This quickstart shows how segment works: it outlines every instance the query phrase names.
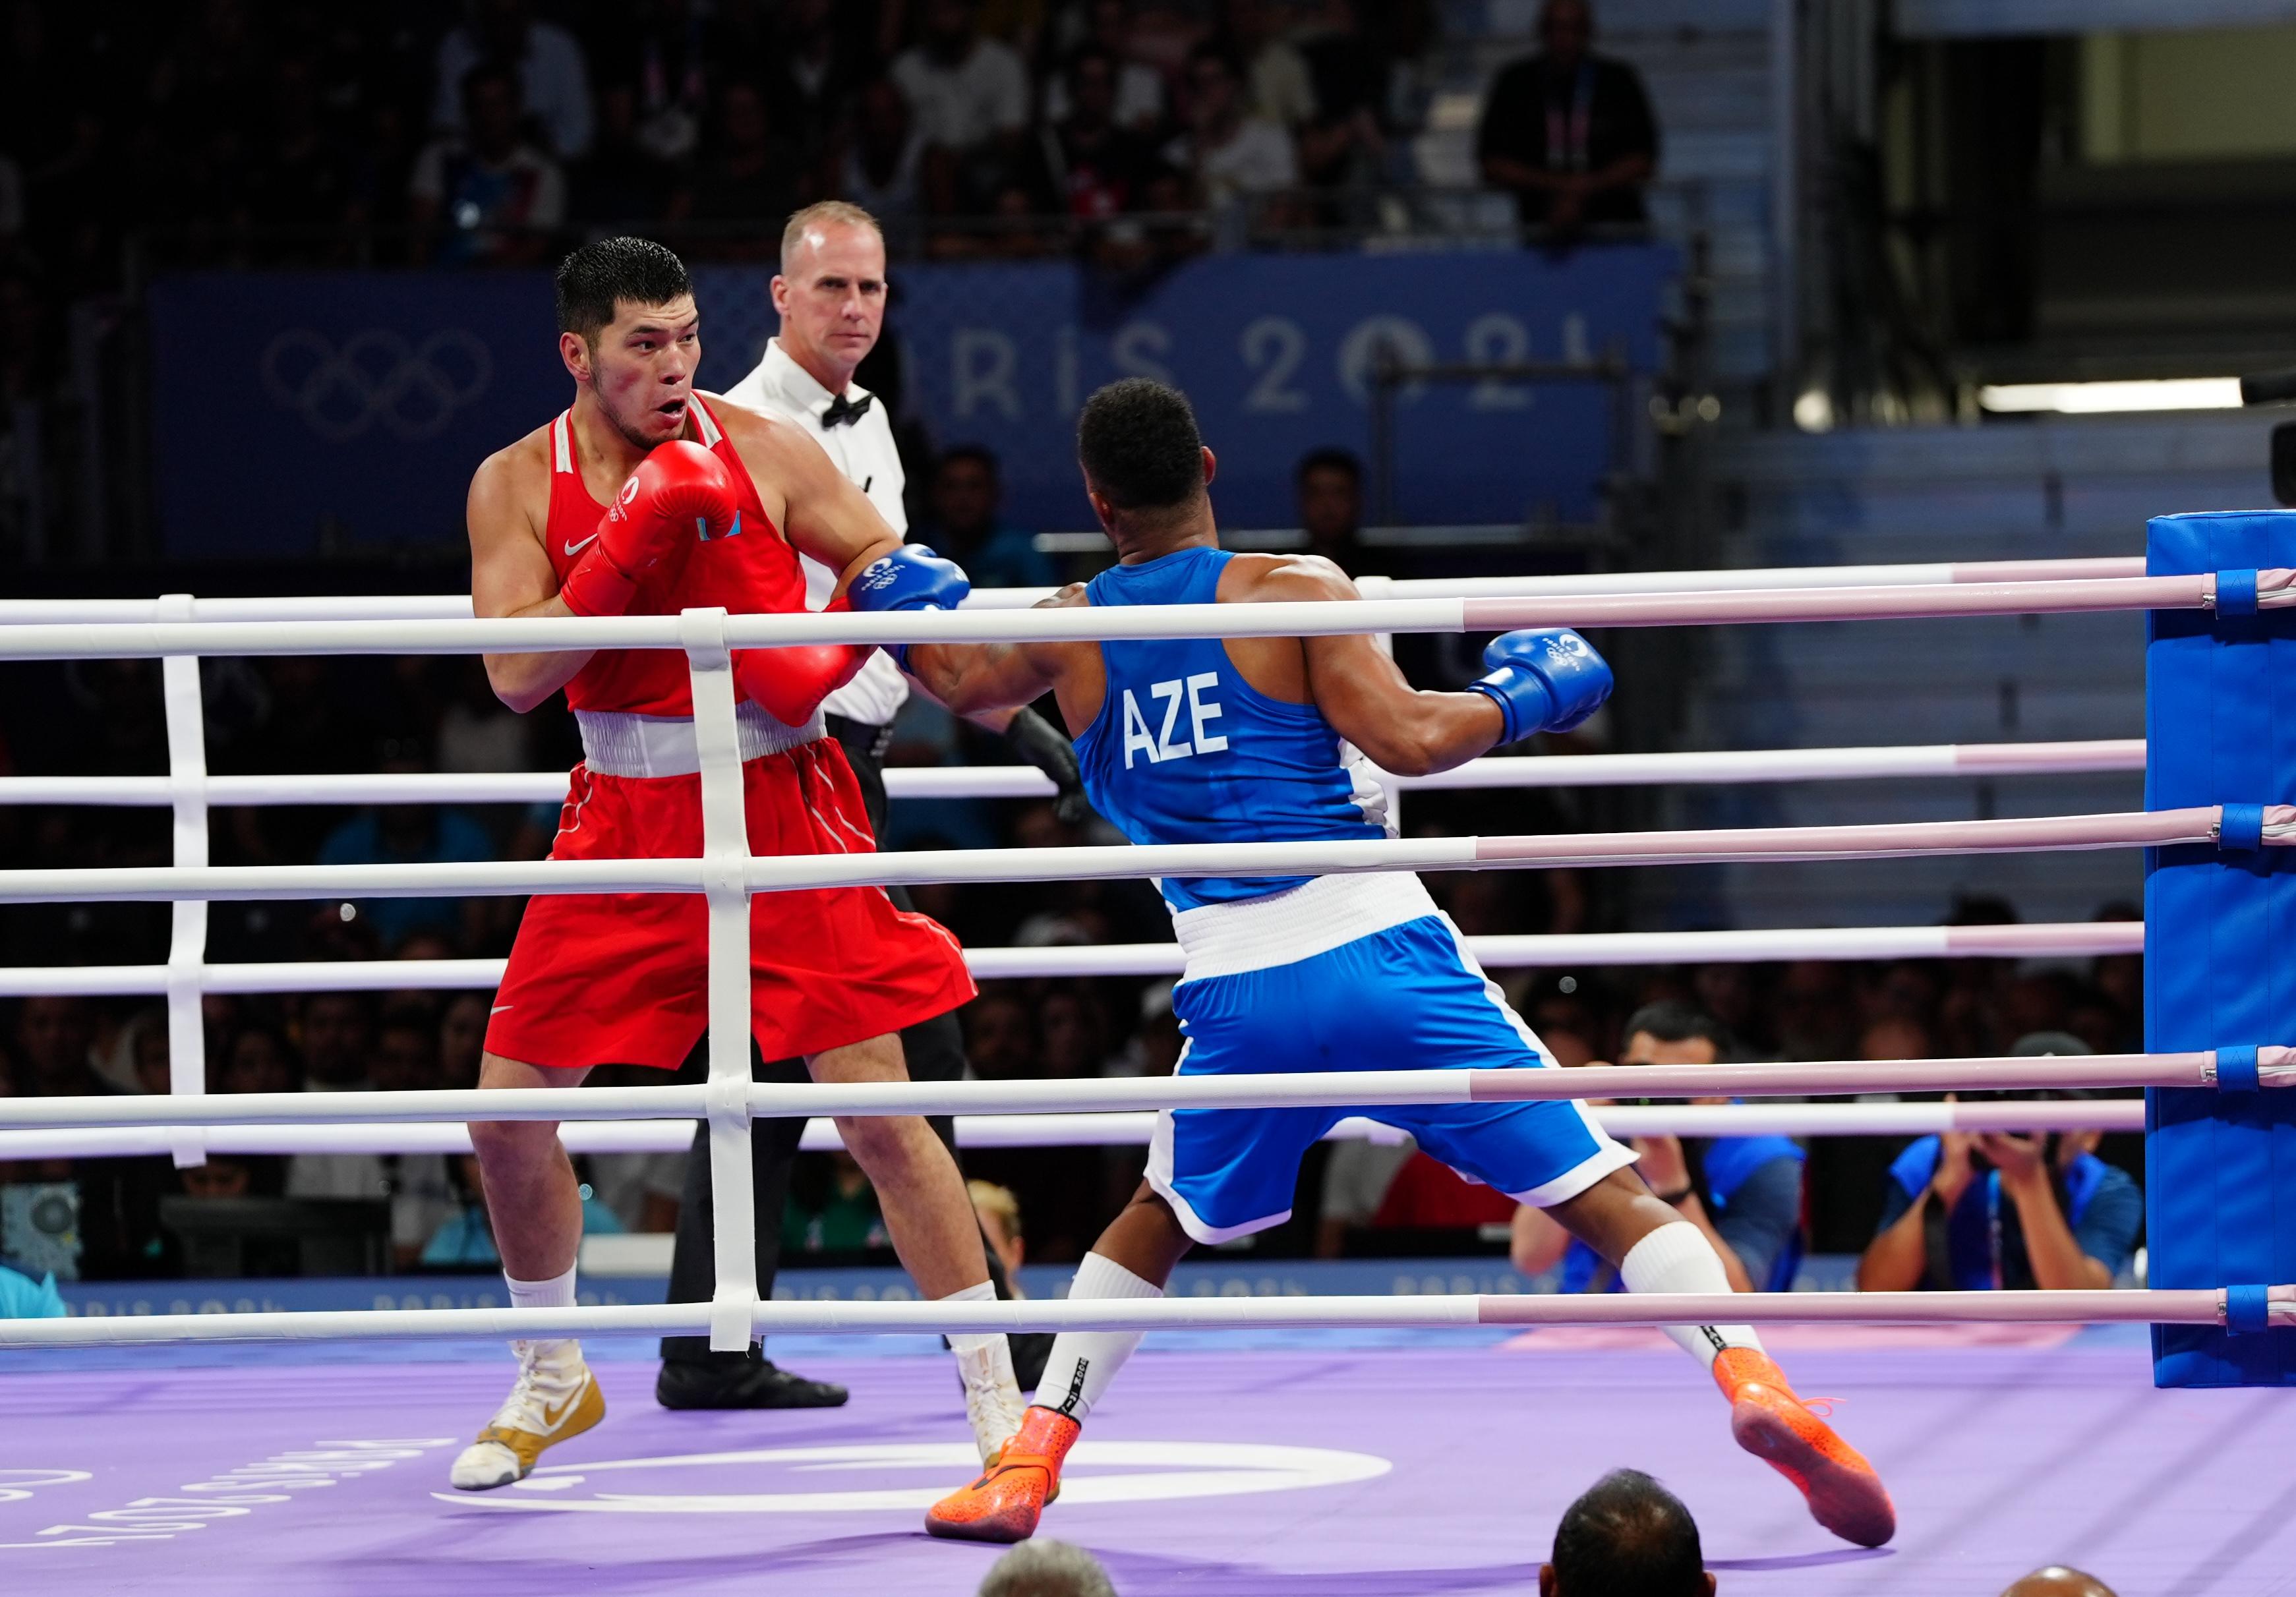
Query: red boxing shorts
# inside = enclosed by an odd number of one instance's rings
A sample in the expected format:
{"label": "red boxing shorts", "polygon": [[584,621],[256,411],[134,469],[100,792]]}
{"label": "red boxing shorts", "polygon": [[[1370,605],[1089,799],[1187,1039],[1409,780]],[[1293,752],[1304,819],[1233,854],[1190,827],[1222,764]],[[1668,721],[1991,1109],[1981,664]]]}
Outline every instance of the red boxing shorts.
{"label": "red boxing shorts", "polygon": [[[491,1053],[538,1067],[571,1069],[624,1063],[676,1069],[707,1028],[707,906],[701,894],[537,895],[529,900],[495,1002],[485,1045]],[[962,1005],[976,993],[955,938],[927,916],[897,910],[880,888],[765,892],[751,897],[751,1029],[766,1061],[806,1056],[903,1029]],[[840,744],[825,736],[742,765],[750,851],[758,856],[872,853],[875,846],[855,777]],[[594,772],[577,766],[550,857],[562,859],[698,857],[702,848],[698,775],[620,777]]]}

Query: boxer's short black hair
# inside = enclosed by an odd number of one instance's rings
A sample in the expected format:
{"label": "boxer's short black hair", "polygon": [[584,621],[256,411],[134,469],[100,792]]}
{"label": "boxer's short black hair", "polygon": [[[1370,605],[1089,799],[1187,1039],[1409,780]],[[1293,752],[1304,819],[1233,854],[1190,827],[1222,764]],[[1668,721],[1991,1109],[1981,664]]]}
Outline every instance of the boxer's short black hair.
{"label": "boxer's short black hair", "polygon": [[692,280],[685,264],[676,253],[650,239],[619,235],[596,241],[574,250],[560,264],[554,282],[559,330],[573,332],[594,344],[599,333],[612,322],[619,301],[645,306],[661,305],[693,292]]}
{"label": "boxer's short black hair", "polygon": [[1702,1597],[1704,1568],[1699,1530],[1685,1506],[1657,1481],[1641,1471],[1620,1470],[1609,1474],[1570,1506],[1555,1533],[1552,1555],[1558,1589],[1566,1594],[1603,1593],[1604,1597]]}
{"label": "boxer's short black hair", "polygon": [[1203,490],[1202,443],[1193,410],[1185,396],[1175,388],[1144,378],[1128,378],[1101,388],[1085,403],[1078,422],[1078,458],[1093,487],[1119,510],[1161,510],[1189,504]]}

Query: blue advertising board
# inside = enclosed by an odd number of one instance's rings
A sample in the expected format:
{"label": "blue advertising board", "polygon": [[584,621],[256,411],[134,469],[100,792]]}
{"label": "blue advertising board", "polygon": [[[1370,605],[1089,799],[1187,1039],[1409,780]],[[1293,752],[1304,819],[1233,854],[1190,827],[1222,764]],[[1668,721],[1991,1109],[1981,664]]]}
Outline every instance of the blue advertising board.
{"label": "blue advertising board", "polygon": [[470,476],[485,456],[545,422],[570,401],[572,387],[558,358],[551,283],[546,274],[344,273],[201,273],[160,279],[150,290],[154,452],[163,544],[171,559],[303,556],[326,549],[461,541]]}
{"label": "blue advertising board", "polygon": [[[1371,375],[1384,344],[1400,364],[1510,364],[1589,359],[1616,343],[1639,373],[1657,369],[1660,295],[1673,270],[1672,251],[1655,247],[1589,249],[1558,258],[1515,250],[1382,255],[1228,255],[1191,260],[1133,292],[1070,263],[906,267],[897,274],[899,332],[906,340],[915,399],[938,440],[983,442],[1003,460],[1008,516],[1034,528],[1090,526],[1074,463],[1071,426],[1080,401],[1099,385],[1131,374],[1174,382],[1190,394],[1207,442],[1221,463],[1215,503],[1230,526],[1294,525],[1292,471],[1301,455],[1324,445],[1368,452]],[[1401,389],[1395,407],[1397,518],[1426,525],[1514,520],[1546,509],[1564,520],[1590,519],[1611,457],[1612,403],[1601,385],[1482,381]]]}
{"label": "blue advertising board", "polygon": [[[1039,530],[1090,525],[1073,463],[1072,421],[1091,389],[1124,374],[1155,376],[1186,389],[1221,464],[1218,504],[1228,525],[1291,525],[1292,467],[1308,449],[1335,445],[1365,454],[1371,438],[1370,373],[1384,348],[1405,364],[1579,361],[1618,348],[1639,373],[1660,364],[1659,312],[1675,258],[1665,248],[1622,245],[1555,256],[1517,250],[1202,257],[1147,281],[1113,279],[1070,261],[898,266],[893,326],[906,350],[911,406],[936,444],[983,443],[1003,461],[1008,519]],[[164,546],[174,559],[297,555],[332,549],[460,541],[469,476],[484,456],[545,422],[569,401],[545,274],[350,273],[184,274],[152,285],[153,426]],[[1427,524],[1590,515],[1613,451],[1611,398],[1601,385],[1481,381],[1402,389],[1394,409],[1399,518]],[[759,267],[697,270],[704,332],[703,388],[722,389],[743,373],[775,326]]]}

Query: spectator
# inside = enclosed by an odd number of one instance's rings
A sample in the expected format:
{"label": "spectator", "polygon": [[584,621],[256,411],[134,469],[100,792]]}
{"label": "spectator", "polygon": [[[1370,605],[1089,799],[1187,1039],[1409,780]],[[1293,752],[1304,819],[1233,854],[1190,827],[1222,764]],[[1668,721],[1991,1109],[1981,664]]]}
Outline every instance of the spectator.
{"label": "spectator", "polygon": [[[768,86],[767,102],[774,113],[777,132],[793,146],[799,165],[808,174],[821,169],[832,132],[849,113],[864,75],[864,61],[850,50],[835,25],[831,0],[785,0],[780,10],[771,52],[750,66],[747,75]],[[726,70],[726,55],[715,50],[710,57],[715,71]],[[720,7],[714,26],[725,25],[724,7]]]}
{"label": "spectator", "polygon": [[[1674,1135],[1632,1138],[1641,1175],[1655,1195],[1704,1233],[1722,1260],[1733,1290],[1789,1290],[1801,1255],[1804,1151],[1784,1137],[1728,1137],[1685,1145]],[[1678,1001],[1646,1004],[1628,1019],[1618,1063],[1628,1066],[1661,1065],[1710,1066],[1729,1062],[1735,1051],[1730,1036],[1711,1016]],[[1517,1270],[1532,1276],[1563,1263],[1562,1290],[1615,1290],[1615,1271],[1584,1244],[1573,1241],[1544,1211],[1524,1206],[1513,1213],[1513,1256]],[[1727,1096],[1704,1096],[1691,1102],[1709,1105],[1727,1104]]]}
{"label": "spectator", "polygon": [[2081,1571],[2060,1565],[2053,1565],[2037,1570],[2017,1580],[2002,1593],[2002,1597],[2114,1597],[2112,1591],[2095,1577]]}
{"label": "spectator", "polygon": [[853,1156],[841,1151],[826,1156],[819,1163],[800,1164],[781,1219],[783,1253],[850,1255],[888,1249],[891,1242],[873,1187]]}
{"label": "spectator", "polygon": [[537,124],[549,151],[562,160],[578,160],[588,152],[593,139],[593,111],[587,70],[582,47],[571,33],[552,23],[535,20],[529,0],[472,0],[470,20],[443,36],[437,54],[431,122],[441,135],[461,135],[469,131],[469,106],[464,86],[469,73],[482,62],[499,61],[512,68],[520,102]]}
{"label": "spectator", "polygon": [[637,141],[636,89],[627,82],[606,85],[600,92],[597,137],[587,158],[574,168],[569,210],[575,224],[594,228],[652,221],[661,214],[674,182],[674,168],[648,152]]}
{"label": "spectator", "polygon": [[1315,118],[1317,110],[1311,73],[1300,51],[1286,37],[1274,0],[1227,0],[1222,9],[1223,27],[1219,40],[1234,60],[1242,63],[1249,112],[1293,133]]}
{"label": "spectator", "polygon": [[1477,137],[1477,155],[1485,181],[1514,192],[1521,222],[1566,237],[1592,224],[1640,224],[1646,219],[1642,190],[1656,170],[1658,130],[1639,78],[1628,65],[1591,54],[1594,19],[1590,0],[1547,0],[1540,16],[1542,53],[1512,64],[1498,75],[1487,97]]}
{"label": "spectator", "polygon": [[1116,1589],[1103,1565],[1088,1552],[1071,1544],[1046,1539],[1033,1539],[1012,1549],[993,1566],[979,1588],[978,1597],[1117,1597]]}
{"label": "spectator", "polygon": [[286,230],[291,234],[265,251],[269,258],[304,260],[321,258],[347,218],[350,204],[349,164],[329,134],[321,110],[316,65],[309,59],[291,57],[279,62],[273,78],[270,127],[259,148],[248,198],[252,219],[264,228]]}
{"label": "spectator", "polygon": [[[306,1001],[301,1018],[301,1038],[306,1073],[301,1090],[309,1093],[362,1091],[373,1087],[373,1038],[370,1011],[365,995],[354,993],[316,994]],[[380,1200],[390,1194],[389,1175],[382,1156],[370,1153],[315,1154],[295,1154],[289,1162],[285,1190],[290,1198]]]}
{"label": "spectator", "polygon": [[291,1044],[278,1029],[260,1022],[242,1027],[233,1036],[223,1062],[217,1090],[227,1093],[286,1093],[299,1090],[298,1061]]}
{"label": "spectator", "polygon": [[860,93],[854,129],[838,168],[838,195],[874,215],[889,238],[899,241],[912,233],[921,209],[920,170],[924,143],[914,130],[907,100],[897,84],[882,77],[866,85]]}
{"label": "spectator", "polygon": [[1381,179],[1387,158],[1387,142],[1381,120],[1387,91],[1384,70],[1359,30],[1354,0],[1321,0],[1314,25],[1305,31],[1300,49],[1311,73],[1316,107],[1313,116],[1296,131],[1303,181],[1322,189],[1371,186]]}
{"label": "spectator", "polygon": [[980,36],[976,0],[926,0],[920,42],[894,59],[890,72],[909,103],[918,134],[926,148],[933,209],[943,215],[958,212],[962,200],[994,196],[1017,154],[1029,116],[1029,94],[1025,67],[1009,45]]}
{"label": "spectator", "polygon": [[1340,1257],[1348,1252],[1349,1233],[1368,1228],[1382,1212],[1391,1187],[1415,1153],[1415,1142],[1406,1136],[1396,1141],[1353,1138],[1333,1145],[1323,1175],[1316,1253],[1318,1257]]}
{"label": "spectator", "polygon": [[[1234,61],[1216,45],[1205,44],[1191,52],[1187,64],[1188,103],[1185,131],[1166,149],[1167,160],[1193,175],[1200,202],[1213,210],[1234,210],[1249,199],[1279,196],[1297,186],[1300,174],[1292,137],[1277,124],[1249,112]],[[1293,211],[1278,201],[1267,217],[1274,223],[1290,219]]]}
{"label": "spectator", "polygon": [[1552,1558],[1539,1571],[1539,1597],[1711,1597],[1718,1582],[1705,1568],[1698,1528],[1685,1506],[1655,1479],[1638,1470],[1619,1470],[1604,1477],[1570,1505],[1555,1532]]}
{"label": "spectator", "polygon": [[19,1014],[18,1044],[22,1090],[29,1096],[98,1095],[113,1093],[120,1090],[96,1072],[92,1054],[94,1030],[94,1015],[85,999],[68,996],[33,996],[23,999]]}
{"label": "spectator", "polygon": [[439,714],[437,725],[438,769],[455,773],[523,772],[533,768],[533,725],[530,718],[510,711],[493,692],[482,664],[476,657],[455,659],[450,697]]}
{"label": "spectator", "polygon": [[635,88],[638,144],[660,161],[685,163],[699,143],[709,101],[706,36],[700,8],[688,0],[641,0],[636,6],[613,8],[608,14],[617,25],[597,53],[609,63],[615,79]]}
{"label": "spectator", "polygon": [[1033,1017],[1027,1004],[1008,987],[988,986],[962,1011],[969,1066],[974,1077],[987,1080],[1018,1080],[1036,1078],[1039,1075]]}
{"label": "spectator", "polygon": [[1017,1199],[1009,1188],[975,1178],[967,1182],[967,1191],[986,1241],[1001,1263],[1015,1298],[1021,1297],[1018,1282],[1025,1254],[1021,1209]]}
{"label": "spectator", "polygon": [[[451,1161],[453,1211],[433,1233],[420,1253],[419,1263],[427,1269],[493,1271],[500,1266],[499,1253],[491,1234],[479,1162],[474,1155],[460,1155]],[[619,1217],[585,1189],[583,1199],[583,1225],[585,1235],[619,1234],[623,1229]]]}
{"label": "spectator", "polygon": [[1054,585],[1056,574],[1050,559],[1036,549],[1031,536],[1000,520],[1001,483],[996,454],[980,445],[960,445],[944,452],[936,465],[931,494],[933,528],[928,541],[966,569],[977,587],[1043,587]]}
{"label": "spectator", "polygon": [[1040,143],[1047,187],[1060,210],[1081,222],[1103,222],[1142,208],[1154,178],[1164,169],[1151,140],[1118,119],[1118,60],[1098,45],[1089,45],[1070,56],[1063,76],[1069,89],[1066,111],[1042,129]]}
{"label": "spectator", "polygon": [[779,250],[778,222],[796,208],[800,199],[795,183],[798,169],[792,147],[777,138],[762,94],[754,84],[736,81],[725,86],[718,103],[715,145],[688,185],[670,205],[668,219],[674,224],[699,223],[702,231],[701,247],[721,258],[760,260],[776,258]]}
{"label": "spectator", "polygon": [[1356,455],[1342,447],[1324,446],[1311,451],[1300,460],[1294,474],[1299,523],[1308,537],[1308,552],[1330,560],[1350,576],[1382,574],[1382,561],[1364,551],[1360,542],[1363,501],[1362,467]]}
{"label": "spectator", "polygon": [[512,70],[497,62],[483,62],[471,70],[463,81],[463,132],[433,140],[418,156],[408,188],[414,259],[441,265],[529,265],[543,258],[552,232],[564,224],[567,187],[562,171],[553,159],[523,138],[517,79]]}
{"label": "spectator", "polygon": [[[366,807],[329,833],[317,854],[321,864],[406,864],[459,863],[494,859],[497,854],[490,834],[462,810],[438,806],[412,804]],[[359,901],[357,913],[371,925],[384,951],[390,952],[416,930],[428,930],[451,936],[459,930],[465,900],[442,897],[392,897]],[[395,740],[386,745],[381,767],[391,774],[419,772],[428,767],[412,741]]]}
{"label": "spectator", "polygon": [[[2144,1216],[2143,1192],[2134,1178],[2095,1155],[2101,1134],[2092,1131],[2028,1135],[1949,1132],[1916,1140],[1891,1166],[1880,1230],[1860,1259],[1857,1282],[1862,1290],[2107,1289],[2132,1258]],[[2021,1039],[2011,1051],[2016,1056],[2084,1055],[2091,1052],[2075,1037],[2042,1032]]]}
{"label": "spectator", "polygon": [[1131,19],[1126,0],[1088,0],[1089,31],[1084,40],[1067,53],[1058,70],[1045,81],[1041,117],[1047,123],[1056,123],[1075,114],[1074,76],[1077,62],[1086,54],[1099,54],[1109,61],[1111,76],[1108,116],[1113,124],[1144,136],[1153,134],[1163,123],[1166,108],[1165,80],[1154,67],[1130,55]]}
{"label": "spectator", "polygon": [[[23,1162],[6,1171],[0,1191],[0,1250],[32,1269],[65,1279],[130,1277],[152,1273],[161,1255],[156,1208],[160,1193],[175,1189],[172,1167],[168,1159],[104,1159]],[[118,1091],[95,1070],[91,1051],[94,1032],[93,1013],[83,998],[34,995],[24,1000],[18,1016],[18,1090],[35,1096],[111,1095]]]}
{"label": "spectator", "polygon": [[439,1083],[447,1089],[472,1089],[477,1085],[488,1016],[489,995],[470,992],[458,995],[447,1003],[439,1022]]}

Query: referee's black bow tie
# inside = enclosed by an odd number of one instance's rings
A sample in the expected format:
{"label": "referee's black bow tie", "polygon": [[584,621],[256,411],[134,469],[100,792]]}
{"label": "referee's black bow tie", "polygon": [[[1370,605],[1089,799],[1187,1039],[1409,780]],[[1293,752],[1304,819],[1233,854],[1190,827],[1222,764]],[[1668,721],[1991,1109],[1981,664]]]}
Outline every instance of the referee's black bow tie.
{"label": "referee's black bow tie", "polygon": [[857,422],[866,414],[873,402],[874,395],[864,395],[856,402],[841,393],[834,398],[822,418],[822,424],[824,430]]}

